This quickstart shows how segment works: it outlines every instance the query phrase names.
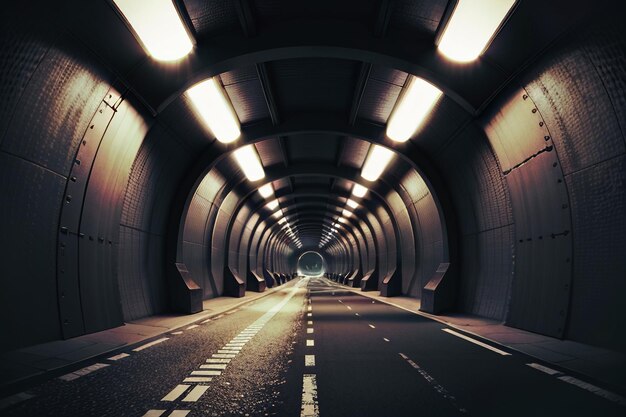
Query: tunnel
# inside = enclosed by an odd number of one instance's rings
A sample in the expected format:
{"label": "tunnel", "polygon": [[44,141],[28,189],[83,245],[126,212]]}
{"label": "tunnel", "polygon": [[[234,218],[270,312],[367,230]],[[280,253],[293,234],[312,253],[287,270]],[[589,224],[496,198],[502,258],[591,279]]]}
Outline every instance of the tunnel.
{"label": "tunnel", "polygon": [[10,416],[289,416],[624,415],[626,398],[626,38],[624,5],[618,0],[343,0],[339,1],[235,0],[29,0],[4,4],[0,19],[0,240],[2,273],[0,279],[0,414]]}

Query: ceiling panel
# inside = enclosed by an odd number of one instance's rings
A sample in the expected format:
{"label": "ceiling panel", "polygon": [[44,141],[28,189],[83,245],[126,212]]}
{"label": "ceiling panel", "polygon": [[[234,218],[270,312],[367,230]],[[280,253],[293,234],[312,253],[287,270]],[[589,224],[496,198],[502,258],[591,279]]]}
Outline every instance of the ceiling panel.
{"label": "ceiling panel", "polygon": [[434,36],[447,6],[449,0],[399,0],[395,2],[389,25],[389,34],[402,33],[409,33],[415,37],[426,38]]}
{"label": "ceiling panel", "polygon": [[195,30],[197,34],[198,38],[206,38],[237,31],[241,32],[241,26],[239,22],[235,6],[235,1],[231,0],[182,0]]}
{"label": "ceiling panel", "polygon": [[262,141],[255,144],[257,151],[264,167],[267,167],[284,162],[283,156],[278,139],[277,138]]}
{"label": "ceiling panel", "polygon": [[287,147],[290,161],[298,162],[296,161],[314,162],[316,161],[332,163],[336,160],[337,156],[339,142],[342,138],[335,136],[320,134],[302,134],[304,135],[291,136],[287,138]]}

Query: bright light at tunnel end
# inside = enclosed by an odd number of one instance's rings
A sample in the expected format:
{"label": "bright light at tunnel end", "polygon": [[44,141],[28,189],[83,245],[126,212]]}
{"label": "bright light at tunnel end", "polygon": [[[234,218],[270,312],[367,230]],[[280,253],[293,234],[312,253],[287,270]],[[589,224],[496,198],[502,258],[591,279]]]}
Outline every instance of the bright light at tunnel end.
{"label": "bright light at tunnel end", "polygon": [[236,161],[249,181],[256,181],[265,177],[264,170],[257,153],[253,145],[247,145],[237,149],[233,153]]}
{"label": "bright light at tunnel end", "polygon": [[516,0],[459,0],[448,23],[445,28],[437,49],[445,56],[451,60],[463,63],[475,60],[483,53],[516,2]]}
{"label": "bright light at tunnel end", "polygon": [[232,106],[221,86],[220,82],[215,76],[206,80],[200,82],[189,88],[186,92],[199,116],[219,142],[226,143],[232,143],[240,137],[240,124]]}
{"label": "bright light at tunnel end", "polygon": [[176,61],[188,55],[193,48],[193,41],[186,29],[184,24],[171,0],[112,0],[115,5],[130,25],[148,54],[155,59],[161,61]]}

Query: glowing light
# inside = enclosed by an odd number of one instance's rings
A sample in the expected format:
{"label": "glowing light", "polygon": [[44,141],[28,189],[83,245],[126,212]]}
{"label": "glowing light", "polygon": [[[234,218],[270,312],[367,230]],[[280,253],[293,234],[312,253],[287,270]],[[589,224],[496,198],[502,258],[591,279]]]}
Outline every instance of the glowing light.
{"label": "glowing light", "polygon": [[394,155],[393,151],[378,145],[373,144],[363,166],[361,172],[361,176],[368,181],[376,181],[384,171]]}
{"label": "glowing light", "polygon": [[358,203],[353,200],[349,199],[347,201],[347,205],[353,209],[358,207]]}
{"label": "glowing light", "polygon": [[485,50],[516,1],[517,0],[459,0],[439,42],[438,49],[449,59],[460,62],[469,62],[479,57]]}
{"label": "glowing light", "polygon": [[347,223],[347,220],[343,217],[339,217],[338,220],[339,223]]}
{"label": "glowing light", "polygon": [[273,193],[273,188],[271,183],[269,183],[263,186],[258,189],[259,192],[263,198],[267,198],[271,196]]}
{"label": "glowing light", "polygon": [[162,61],[173,61],[185,57],[193,49],[193,42],[171,0],[112,0],[128,22],[139,39],[147,53],[155,59]]}
{"label": "glowing light", "polygon": [[238,139],[240,135],[240,128],[239,121],[217,78],[213,77],[198,83],[188,89],[186,93],[190,99],[197,113],[219,142],[230,143]]}
{"label": "glowing light", "polygon": [[359,184],[356,184],[355,182],[353,189],[352,188],[352,193],[355,197],[360,198],[365,196],[368,190],[367,188]]}
{"label": "glowing light", "polygon": [[[281,218],[278,222],[279,225],[285,222],[286,222],[286,218]],[[289,224],[285,225],[288,227],[289,227]],[[285,227],[284,225],[283,228]]]}
{"label": "glowing light", "polygon": [[386,135],[391,139],[397,142],[404,142],[411,138],[424,121],[434,106],[442,96],[442,92],[436,87],[421,78],[413,77],[411,82],[402,98],[395,107],[389,119],[386,131]]}
{"label": "glowing light", "polygon": [[274,210],[277,208],[279,203],[277,199],[275,199],[266,204],[266,207],[271,210],[273,211]]}
{"label": "glowing light", "polygon": [[343,217],[347,217],[348,218],[352,216],[354,214],[346,209],[343,209],[342,213]]}
{"label": "glowing light", "polygon": [[264,178],[265,174],[257,153],[253,145],[246,145],[246,146],[239,148],[233,152],[236,161],[249,181],[255,181]]}

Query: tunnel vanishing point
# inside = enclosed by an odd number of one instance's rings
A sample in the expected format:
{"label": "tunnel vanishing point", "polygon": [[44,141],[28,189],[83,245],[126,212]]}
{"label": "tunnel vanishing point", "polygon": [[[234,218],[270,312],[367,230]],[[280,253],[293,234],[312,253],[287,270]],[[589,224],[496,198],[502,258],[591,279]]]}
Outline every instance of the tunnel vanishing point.
{"label": "tunnel vanishing point", "polygon": [[[322,0],[307,2],[279,0],[61,0],[12,2],[3,7],[0,44],[0,324],[0,356],[6,396],[27,388],[24,378],[47,376],[80,362],[71,358],[39,365],[22,354],[40,346],[59,346],[165,316],[192,320],[221,302],[243,301],[304,283],[321,286],[322,278],[302,278],[322,273],[329,289],[401,305],[440,322],[457,318],[498,326],[499,331],[602,352],[594,357],[618,374],[626,369],[626,331],[626,35],[623,2],[606,0]],[[591,361],[575,371],[602,382]],[[608,377],[611,393],[626,389],[622,382]],[[567,368],[568,360],[545,360]],[[306,253],[319,257],[305,266]]]}

